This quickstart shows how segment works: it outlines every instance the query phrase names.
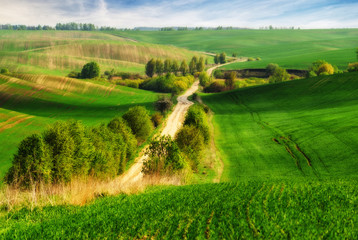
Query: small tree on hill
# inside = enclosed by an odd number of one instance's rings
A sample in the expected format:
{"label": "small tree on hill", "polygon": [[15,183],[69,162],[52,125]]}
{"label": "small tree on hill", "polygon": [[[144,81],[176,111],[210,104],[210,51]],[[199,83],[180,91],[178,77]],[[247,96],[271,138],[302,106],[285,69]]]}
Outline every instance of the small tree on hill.
{"label": "small tree on hill", "polygon": [[286,71],[284,68],[279,67],[275,69],[275,71],[271,77],[270,75],[269,82],[272,83],[280,83],[278,82],[288,81],[290,77],[290,76]]}
{"label": "small tree on hill", "polygon": [[149,135],[153,129],[153,126],[150,118],[149,113],[144,107],[140,106],[136,106],[129,109],[123,116],[123,118],[131,129],[133,133],[137,138],[138,139],[144,141]]}
{"label": "small tree on hill", "polygon": [[164,70],[164,65],[162,60],[161,59],[157,59],[156,62],[156,72],[158,75],[162,75]]}
{"label": "small tree on hill", "polygon": [[214,56],[214,60],[215,64],[219,64],[220,62],[220,56],[221,55],[217,54]]}
{"label": "small tree on hill", "polygon": [[225,80],[225,85],[229,90],[234,89],[234,86],[236,77],[236,73],[237,72],[233,71],[232,72],[231,71],[229,75]]}
{"label": "small tree on hill", "polygon": [[227,63],[226,62],[226,55],[224,52],[220,54],[219,60],[221,64]]}
{"label": "small tree on hill", "polygon": [[171,109],[173,103],[169,97],[164,96],[160,96],[156,102],[154,104],[155,109],[163,114]]}
{"label": "small tree on hill", "polygon": [[198,72],[200,72],[204,71],[205,67],[205,63],[203,57],[200,57],[199,62],[197,64],[196,68]]}
{"label": "small tree on hill", "polygon": [[194,60],[194,56],[190,62],[189,67],[189,72],[193,75],[196,71],[196,63],[197,65],[195,58]]}
{"label": "small tree on hill", "polygon": [[156,60],[152,58],[151,61],[150,59],[146,65],[146,75],[149,77],[153,77],[153,76],[156,72]]}
{"label": "small tree on hill", "polygon": [[266,71],[269,76],[273,75],[276,69],[280,67],[279,66],[278,64],[270,63],[269,63],[266,68]]}
{"label": "small tree on hill", "polygon": [[84,78],[93,78],[98,77],[100,73],[100,69],[99,65],[95,62],[92,62],[85,64],[82,69],[81,73],[81,77]]}
{"label": "small tree on hill", "polygon": [[179,66],[178,61],[174,60],[172,63],[171,70],[175,75],[177,75],[179,70]]}
{"label": "small tree on hill", "polygon": [[201,72],[199,76],[199,82],[201,86],[205,87],[210,83],[210,79],[209,75],[205,72]]}
{"label": "small tree on hill", "polygon": [[185,60],[183,60],[180,67],[180,71],[184,77],[188,72],[189,70],[189,68]]}
{"label": "small tree on hill", "polygon": [[164,62],[164,73],[168,73],[172,72],[172,66],[171,61],[170,59],[166,59]]}

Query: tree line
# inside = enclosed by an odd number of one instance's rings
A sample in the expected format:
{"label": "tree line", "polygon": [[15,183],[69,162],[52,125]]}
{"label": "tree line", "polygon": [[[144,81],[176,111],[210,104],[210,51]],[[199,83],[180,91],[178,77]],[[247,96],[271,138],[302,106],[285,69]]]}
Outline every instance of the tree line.
{"label": "tree line", "polygon": [[182,60],[180,64],[180,66],[177,60],[166,59],[164,62],[160,59],[155,59],[153,58],[148,61],[145,67],[145,72],[148,77],[153,77],[156,73],[156,75],[160,76],[163,74],[169,73],[173,73],[177,76],[179,72],[183,76],[187,75],[189,73],[193,75],[196,72],[200,72],[204,71],[205,67],[205,61],[203,57],[198,58],[197,56],[193,56],[188,66],[186,60]]}
{"label": "tree line", "polygon": [[16,25],[6,24],[0,25],[0,30],[70,30],[89,31],[97,31],[95,30],[104,31],[108,31],[117,30],[116,28],[105,26],[98,27],[93,24],[89,23],[79,23],[72,22],[68,23],[58,23],[53,27],[54,26],[44,25],[31,26],[23,25]]}

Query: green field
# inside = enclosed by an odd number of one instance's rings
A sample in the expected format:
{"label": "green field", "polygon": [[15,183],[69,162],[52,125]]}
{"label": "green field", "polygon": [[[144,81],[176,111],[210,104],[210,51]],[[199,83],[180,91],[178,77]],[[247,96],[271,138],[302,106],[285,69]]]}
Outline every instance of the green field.
{"label": "green field", "polygon": [[46,74],[64,76],[73,70],[80,71],[83,65],[90,61],[95,61],[99,63],[102,73],[107,70],[115,69],[117,71],[132,72],[144,74],[145,65],[149,59],[154,58],[183,60],[184,59],[188,61],[194,54],[198,55],[197,53],[171,46],[166,46],[155,44],[133,42],[113,35],[100,32],[60,31],[12,31],[0,30],[0,67],[7,67],[13,72]]}
{"label": "green field", "polygon": [[180,187],[157,188],[143,194],[135,195],[122,195],[98,200],[92,204],[82,207],[67,206],[36,208],[32,211],[25,209],[0,216],[0,235],[2,239],[60,239],[64,237],[72,239],[250,239],[254,238],[265,239],[355,239],[358,235],[358,207],[357,203],[358,187],[358,181],[314,182],[287,183],[283,182],[262,182],[196,185]]}
{"label": "green field", "polygon": [[80,120],[87,125],[93,125],[106,122],[116,116],[120,116],[131,107],[137,105],[142,105],[154,112],[153,103],[157,98],[158,94],[152,92],[136,89],[112,85],[105,82],[99,82],[44,75],[20,74],[15,74],[14,77],[0,75],[0,179],[11,165],[11,157],[15,152],[20,141],[30,134],[43,131],[47,125],[59,120],[75,119]]}
{"label": "green field", "polygon": [[171,45],[186,48],[191,50],[217,53],[225,51],[230,57],[232,53],[236,53],[240,56],[251,57],[261,57],[263,61],[258,61],[234,64],[226,66],[225,69],[251,68],[263,68],[269,63],[276,63],[285,68],[303,69],[307,69],[313,61],[320,59],[325,60],[337,66],[344,71],[347,67],[348,63],[356,61],[355,53],[355,49],[358,45],[358,29],[329,29],[327,30],[224,30],[218,31],[214,30],[196,31],[129,31],[117,32],[117,35],[128,37],[144,42]]}
{"label": "green field", "polygon": [[227,181],[287,179],[325,179],[357,176],[358,168],[358,127],[357,123],[358,101],[358,73],[346,73],[337,75],[325,76],[243,89],[217,94],[207,94],[202,96],[203,101],[214,111],[214,123],[216,132],[216,142],[224,157],[225,165],[222,180]]}

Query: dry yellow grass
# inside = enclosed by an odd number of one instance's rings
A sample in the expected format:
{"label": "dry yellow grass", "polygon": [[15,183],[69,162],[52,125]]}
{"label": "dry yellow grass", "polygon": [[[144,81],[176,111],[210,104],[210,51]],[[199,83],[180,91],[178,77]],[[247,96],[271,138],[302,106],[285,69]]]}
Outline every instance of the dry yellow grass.
{"label": "dry yellow grass", "polygon": [[179,176],[146,176],[142,179],[134,183],[127,184],[122,182],[122,177],[120,176],[114,179],[102,180],[90,177],[86,179],[77,178],[67,184],[47,185],[43,185],[26,190],[22,190],[16,187],[5,185],[0,191],[0,207],[9,211],[18,208],[26,207],[32,209],[36,207],[63,205],[69,204],[72,205],[84,205],[99,197],[108,196],[112,196],[120,194],[135,194],[143,192],[148,186],[161,185],[181,185],[181,181]]}

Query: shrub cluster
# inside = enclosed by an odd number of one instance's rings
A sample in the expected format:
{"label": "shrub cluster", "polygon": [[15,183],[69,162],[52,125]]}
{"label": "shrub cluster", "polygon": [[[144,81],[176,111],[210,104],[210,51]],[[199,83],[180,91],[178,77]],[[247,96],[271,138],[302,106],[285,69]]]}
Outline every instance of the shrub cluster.
{"label": "shrub cluster", "polygon": [[308,77],[313,77],[321,75],[330,75],[339,72],[337,67],[335,66],[333,66],[327,62],[323,60],[318,60],[314,62],[313,62],[310,68],[309,67]]}
{"label": "shrub cluster", "polygon": [[181,92],[189,88],[194,81],[194,77],[190,75],[186,76],[181,76],[179,77],[169,73],[164,76],[161,76],[150,79],[145,81],[139,85],[139,88],[147,90],[150,90],[158,92],[167,93],[179,94]]}
{"label": "shrub cluster", "polygon": [[20,144],[17,152],[14,156],[11,167],[5,177],[5,183],[12,184],[23,187],[28,187],[34,184],[40,183],[54,183],[69,182],[75,176],[85,176],[92,175],[99,178],[112,177],[117,175],[123,172],[127,161],[134,156],[137,144],[137,141],[130,129],[121,118],[115,118],[107,125],[103,124],[99,126],[90,128],[86,128],[81,122],[73,120],[56,122],[41,134],[34,134],[24,139]]}
{"label": "shrub cluster", "polygon": [[7,173],[4,179],[6,183],[26,188],[39,183],[67,183],[74,177],[85,177],[89,175],[100,178],[113,177],[124,172],[127,161],[133,158],[136,152],[138,141],[142,141],[149,136],[153,127],[147,110],[143,107],[135,107],[130,109],[122,118],[118,117],[111,120],[107,125],[103,124],[99,126],[91,127],[85,127],[81,122],[73,120],[56,122],[41,134],[34,134],[24,139],[20,144],[17,152],[14,156],[12,162],[12,166]]}
{"label": "shrub cluster", "polygon": [[354,62],[356,63],[351,63],[348,65],[348,69],[346,69],[350,72],[357,72],[358,70],[358,62]]}
{"label": "shrub cluster", "polygon": [[186,115],[183,127],[180,129],[176,135],[175,140],[179,147],[186,157],[190,165],[193,170],[197,170],[205,145],[209,142],[210,136],[208,121],[205,109],[202,105],[196,104],[190,107]]}
{"label": "shrub cluster", "polygon": [[218,81],[213,81],[210,85],[204,88],[204,92],[209,93],[215,93],[225,91],[226,88],[224,84]]}

